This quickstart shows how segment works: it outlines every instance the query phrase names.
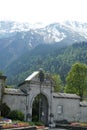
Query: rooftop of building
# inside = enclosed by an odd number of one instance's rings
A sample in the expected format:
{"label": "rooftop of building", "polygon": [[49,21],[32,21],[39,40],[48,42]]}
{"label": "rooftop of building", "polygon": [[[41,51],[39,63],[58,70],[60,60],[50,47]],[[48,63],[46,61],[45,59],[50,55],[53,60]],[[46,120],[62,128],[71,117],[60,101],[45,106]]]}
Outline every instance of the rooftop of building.
{"label": "rooftop of building", "polygon": [[5,94],[14,95],[24,95],[26,94],[19,89],[9,88],[5,88],[4,94],[5,92]]}
{"label": "rooftop of building", "polygon": [[76,99],[80,99],[80,97],[75,94],[62,93],[53,93],[53,97],[56,98],[63,98]]}

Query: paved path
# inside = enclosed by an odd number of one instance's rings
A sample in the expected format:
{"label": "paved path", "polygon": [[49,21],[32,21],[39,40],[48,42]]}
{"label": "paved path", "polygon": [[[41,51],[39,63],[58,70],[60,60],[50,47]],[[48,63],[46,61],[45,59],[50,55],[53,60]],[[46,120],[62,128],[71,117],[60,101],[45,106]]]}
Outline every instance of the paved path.
{"label": "paved path", "polygon": [[49,130],[66,130],[68,129],[56,128],[49,128]]}

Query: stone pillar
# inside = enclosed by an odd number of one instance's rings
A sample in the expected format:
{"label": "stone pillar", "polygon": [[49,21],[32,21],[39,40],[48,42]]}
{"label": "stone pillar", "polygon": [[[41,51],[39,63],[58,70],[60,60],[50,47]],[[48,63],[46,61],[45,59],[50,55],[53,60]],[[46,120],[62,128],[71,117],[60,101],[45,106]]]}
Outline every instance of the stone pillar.
{"label": "stone pillar", "polygon": [[[5,86],[6,76],[0,76],[0,107],[3,101],[4,91]],[[0,110],[0,114],[1,116],[1,112]]]}

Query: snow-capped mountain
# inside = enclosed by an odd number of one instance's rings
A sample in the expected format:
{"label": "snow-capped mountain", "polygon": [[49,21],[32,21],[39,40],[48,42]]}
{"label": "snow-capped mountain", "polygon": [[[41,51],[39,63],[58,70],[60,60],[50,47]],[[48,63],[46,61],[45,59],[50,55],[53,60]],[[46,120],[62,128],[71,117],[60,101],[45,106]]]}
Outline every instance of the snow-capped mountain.
{"label": "snow-capped mountain", "polygon": [[24,32],[28,31],[32,29],[35,30],[35,29],[44,27],[47,25],[40,23],[33,24],[27,23],[20,23],[12,21],[0,21],[0,34],[2,34],[6,35],[8,32],[9,34],[15,32],[19,32],[24,31]]}
{"label": "snow-capped mountain", "polygon": [[[67,42],[67,44],[71,44],[75,42],[86,40],[87,40],[87,23],[82,23],[73,21],[73,22],[66,21],[66,22],[50,24],[51,25],[45,25],[40,23],[32,25],[33,24],[25,23],[20,23],[9,21],[11,22],[7,21],[1,21],[0,24],[0,38],[9,38],[13,36],[17,36],[17,32],[19,34],[20,32],[20,39],[26,39],[26,34],[28,39],[27,44],[31,47],[33,47],[32,40],[37,39],[42,39],[44,43],[49,44],[62,42],[64,42],[62,43]],[[36,39],[36,35],[38,36]]]}
{"label": "snow-capped mountain", "polygon": [[[60,44],[61,46],[70,45],[76,42],[87,41],[87,23],[83,23],[72,21],[74,22],[65,21],[67,22],[58,23],[54,23],[49,25],[45,25],[40,23],[32,25],[28,23],[19,23],[11,21],[1,21],[0,24],[0,47],[1,45],[0,52],[0,59],[2,62],[2,67],[5,63],[5,66],[7,66],[16,59],[25,53],[25,52],[30,50],[41,44]],[[9,58],[9,62],[8,60]]]}

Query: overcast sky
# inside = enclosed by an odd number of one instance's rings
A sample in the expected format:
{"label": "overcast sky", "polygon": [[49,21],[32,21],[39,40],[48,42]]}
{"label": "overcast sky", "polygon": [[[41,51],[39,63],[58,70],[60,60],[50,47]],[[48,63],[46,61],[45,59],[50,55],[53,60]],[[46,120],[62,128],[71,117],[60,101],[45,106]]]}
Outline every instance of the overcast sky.
{"label": "overcast sky", "polygon": [[11,20],[23,22],[36,23],[46,23],[59,22],[67,20],[74,20],[78,21],[87,22],[87,0],[0,0],[0,20]]}

